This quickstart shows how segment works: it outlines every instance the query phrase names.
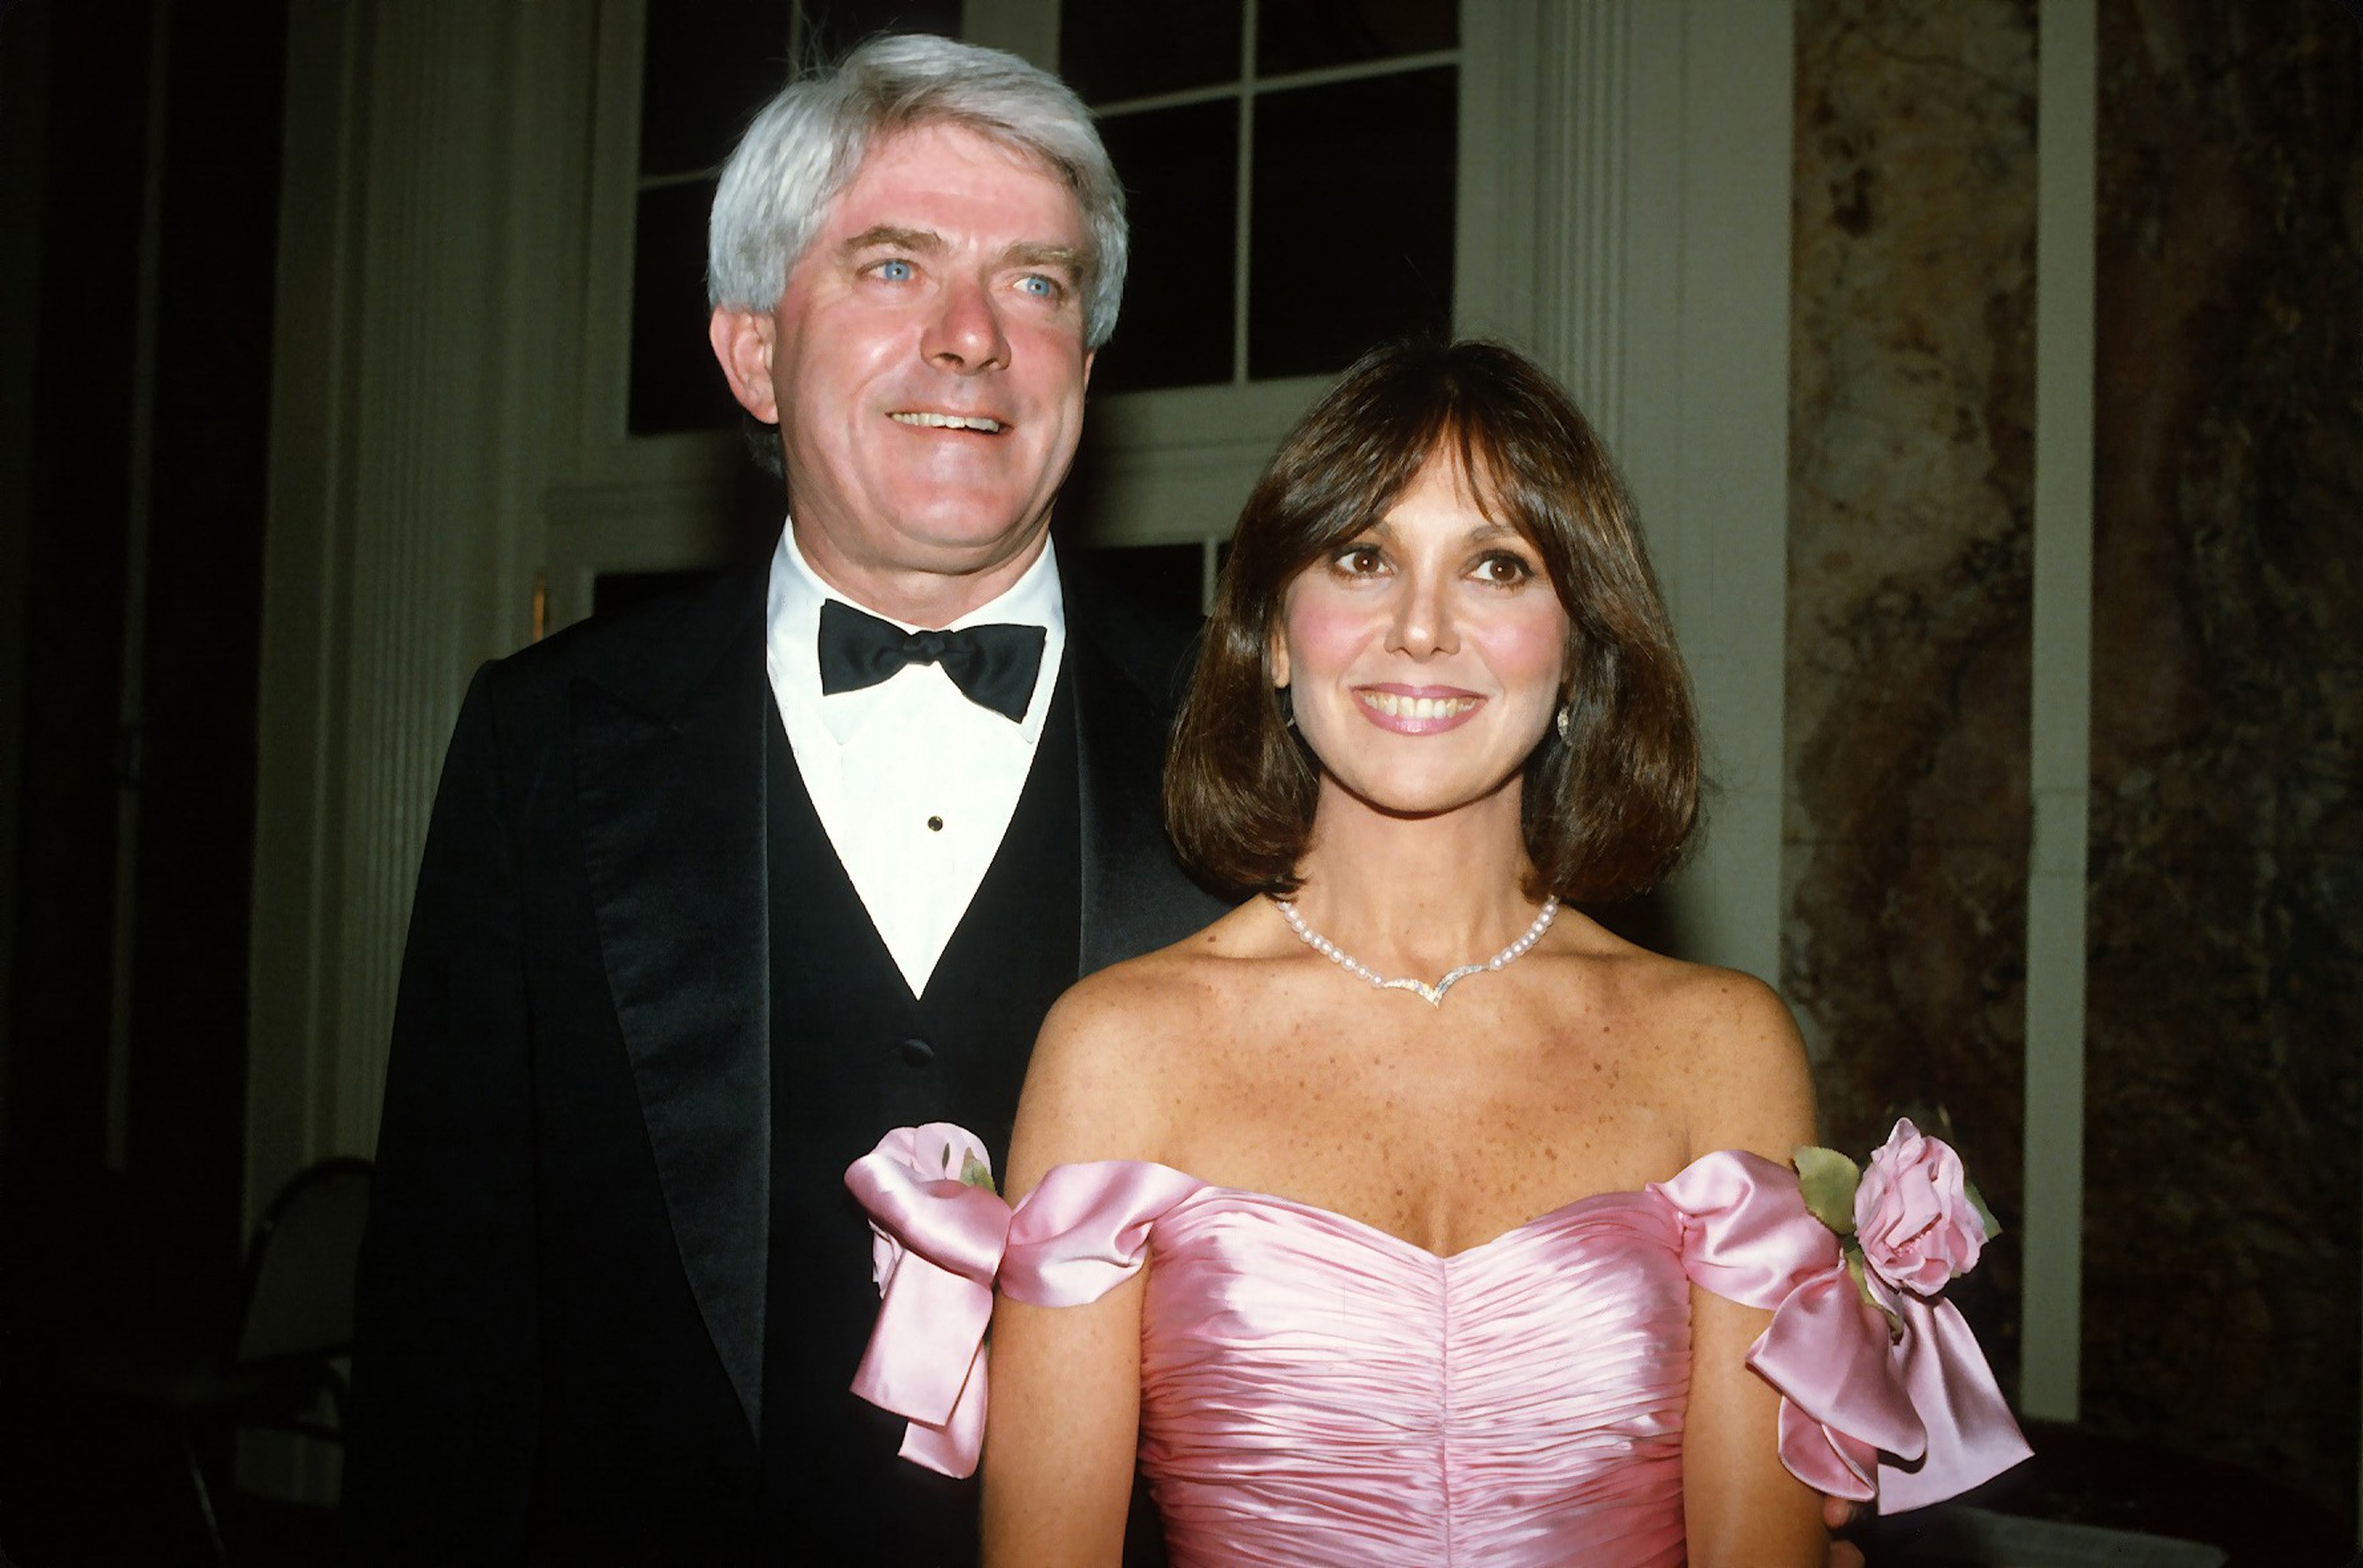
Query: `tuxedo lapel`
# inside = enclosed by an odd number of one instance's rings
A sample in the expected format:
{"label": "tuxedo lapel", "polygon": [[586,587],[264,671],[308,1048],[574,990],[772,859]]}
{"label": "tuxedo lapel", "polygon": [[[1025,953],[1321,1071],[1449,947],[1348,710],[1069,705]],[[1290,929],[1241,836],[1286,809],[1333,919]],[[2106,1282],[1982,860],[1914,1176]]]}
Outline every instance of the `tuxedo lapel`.
{"label": "tuxedo lapel", "polygon": [[719,582],[606,679],[578,679],[573,690],[575,776],[584,856],[601,954],[681,1260],[710,1336],[754,1432],[760,1434],[771,1146],[767,895],[764,843],[764,725],[773,720],[762,652],[760,574]]}
{"label": "tuxedo lapel", "polygon": [[1143,685],[1143,672],[1129,668],[1116,654],[1114,629],[1104,624],[1086,595],[1071,593],[1068,601],[1069,649],[1076,705],[1079,786],[1082,842],[1079,973],[1086,974],[1176,940],[1221,913],[1224,906],[1189,882],[1177,867],[1163,825],[1159,781],[1170,723],[1170,706]]}

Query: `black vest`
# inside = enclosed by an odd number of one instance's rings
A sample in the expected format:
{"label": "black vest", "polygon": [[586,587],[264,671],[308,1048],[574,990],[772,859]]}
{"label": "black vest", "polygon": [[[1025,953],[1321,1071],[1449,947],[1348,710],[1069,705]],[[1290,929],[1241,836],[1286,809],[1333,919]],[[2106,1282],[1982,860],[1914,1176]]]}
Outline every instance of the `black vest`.
{"label": "black vest", "polygon": [[877,1310],[867,1220],[843,1187],[843,1171],[893,1127],[949,1120],[979,1133],[999,1166],[1004,1158],[1026,1063],[1044,1014],[1079,973],[1082,834],[1071,677],[1062,671],[1015,815],[986,876],[919,999],[913,998],[827,841],[774,714],[766,767],[771,967],[772,1128],[763,1450],[765,1534],[793,1560],[919,1565],[975,1561],[977,1489],[896,1458],[904,1422],[854,1397],[849,1388]]}

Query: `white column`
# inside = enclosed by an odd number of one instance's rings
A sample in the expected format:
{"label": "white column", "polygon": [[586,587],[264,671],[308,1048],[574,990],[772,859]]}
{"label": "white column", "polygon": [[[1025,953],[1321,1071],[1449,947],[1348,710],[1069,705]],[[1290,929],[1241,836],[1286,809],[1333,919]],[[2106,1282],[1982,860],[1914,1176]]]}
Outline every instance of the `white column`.
{"label": "white column", "polygon": [[579,305],[582,119],[563,108],[587,92],[594,15],[586,7],[483,6],[471,0],[298,1],[292,7],[261,667],[248,1159],[249,1218],[289,1173],[324,1154],[373,1150],[394,991],[431,797],[458,700],[476,662],[516,647],[528,635],[530,563],[538,553],[543,457],[573,378],[556,348]]}
{"label": "white column", "polygon": [[1710,831],[1695,860],[1664,895],[1678,950],[1771,978],[1778,974],[1787,487],[1788,347],[1793,58],[1792,7],[1776,0],[1641,5],[1637,0],[1509,0],[1464,9],[1463,214],[1457,242],[1460,328],[1501,335],[1526,348],[1570,386],[1629,479],[1696,685],[1717,794]]}
{"label": "white column", "polygon": [[2078,1417],[2081,1320],[2087,848],[2089,823],[2097,109],[2096,17],[2092,0],[2045,0],[2039,19],[2036,365],[2030,792],[2033,822],[2027,899],[2021,1406],[2026,1415],[2070,1422]]}
{"label": "white column", "polygon": [[[1694,863],[1670,889],[1678,928],[1690,934],[1691,956],[1734,966],[1777,984],[1780,964],[1782,768],[1784,765],[1789,380],[1794,98],[1793,6],[1770,0],[1693,0],[1682,8],[1681,246],[1672,306],[1679,355],[1679,449],[1672,455],[1672,526],[1652,532],[1697,693],[1714,793],[1706,837]],[[1628,346],[1628,365],[1663,352],[1657,344]]]}

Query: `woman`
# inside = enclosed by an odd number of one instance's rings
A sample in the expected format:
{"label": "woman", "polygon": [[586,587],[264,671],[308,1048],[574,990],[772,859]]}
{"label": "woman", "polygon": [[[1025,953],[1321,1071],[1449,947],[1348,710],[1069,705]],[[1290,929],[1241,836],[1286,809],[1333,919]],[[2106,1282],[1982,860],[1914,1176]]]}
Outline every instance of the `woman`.
{"label": "woman", "polygon": [[1083,981],[1052,1012],[1032,1061],[1007,1173],[1019,1203],[998,1267],[983,1507],[988,1562],[1106,1563],[1118,1560],[1138,1453],[1176,1562],[1822,1563],[1819,1501],[1782,1463],[1818,1433],[1862,1475],[1872,1451],[1830,1426],[1779,1419],[1780,1393],[1747,1364],[1769,1308],[1800,1292],[1761,1250],[1773,1231],[1817,1266],[1878,1372],[1890,1343],[1779,1163],[1813,1137],[1812,1093],[1795,1026],[1758,981],[1647,953],[1568,906],[1644,891],[1679,859],[1695,820],[1698,752],[1687,684],[1628,505],[1595,436],[1549,379],[1503,348],[1395,345],[1365,357],[1290,435],[1245,510],[1169,763],[1168,821],[1193,868],[1253,898],[1193,939]]}

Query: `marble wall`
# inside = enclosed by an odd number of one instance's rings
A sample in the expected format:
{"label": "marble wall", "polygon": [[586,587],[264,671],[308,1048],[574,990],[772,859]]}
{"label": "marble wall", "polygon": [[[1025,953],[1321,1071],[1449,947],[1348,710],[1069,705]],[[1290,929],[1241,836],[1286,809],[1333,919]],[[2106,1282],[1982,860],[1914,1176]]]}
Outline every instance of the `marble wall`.
{"label": "marble wall", "polygon": [[[2100,1433],[2254,1470],[2352,1517],[2357,1463],[2358,1243],[2363,1233],[2363,33],[2340,6],[2228,7],[2205,0],[2100,0],[2097,379],[2084,1370],[2085,1424]],[[1799,0],[1783,982],[1809,1037],[1832,1140],[1859,1147],[1898,1110],[1948,1110],[1966,1155],[2007,1224],[2017,1207],[2024,1068],[2037,0]],[[1964,1302],[2014,1385],[2017,1252],[2003,1245]]]}
{"label": "marble wall", "polygon": [[[1971,1171],[2007,1225],[2017,1209],[2023,1102],[2025,910],[2028,846],[2031,462],[2036,83],[2033,0],[1799,0],[1797,47],[1782,986],[1813,1049],[1826,1135],[1850,1151],[1875,1144],[1896,1112],[1948,1111]],[[2015,1377],[2016,1253],[1998,1247],[1960,1295],[2009,1387]]]}
{"label": "marble wall", "polygon": [[2229,7],[2212,0],[2104,0],[2100,6],[2099,320],[2090,925],[2085,1409],[2088,1424],[2280,1474],[2351,1518],[2357,1473],[2357,1247],[2363,1219],[2357,1068],[2363,1050],[2363,127],[2357,20],[2334,6]]}

